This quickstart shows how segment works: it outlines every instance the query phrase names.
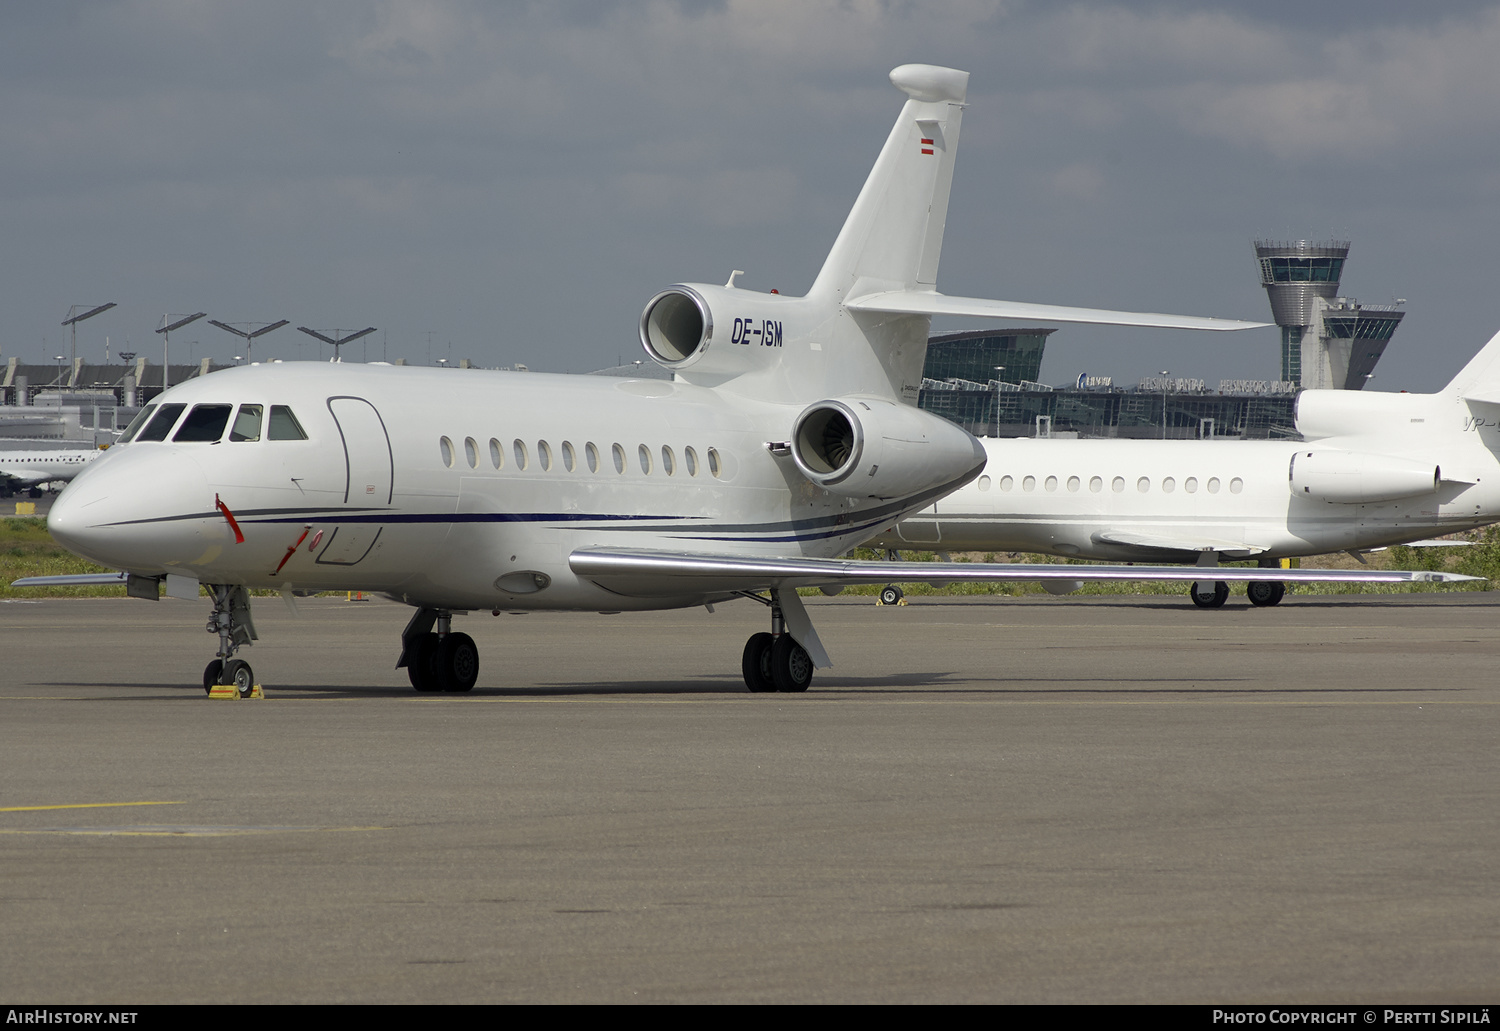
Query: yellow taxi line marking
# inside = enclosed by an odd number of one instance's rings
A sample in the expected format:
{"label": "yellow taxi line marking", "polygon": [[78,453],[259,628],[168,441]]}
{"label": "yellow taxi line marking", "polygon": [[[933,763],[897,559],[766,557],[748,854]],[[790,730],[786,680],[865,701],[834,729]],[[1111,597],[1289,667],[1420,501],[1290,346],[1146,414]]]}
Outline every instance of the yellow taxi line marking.
{"label": "yellow taxi line marking", "polygon": [[81,803],[27,806],[0,807],[0,812],[16,812],[73,809],[128,807],[188,804],[182,801],[135,801],[133,802],[99,803]]}

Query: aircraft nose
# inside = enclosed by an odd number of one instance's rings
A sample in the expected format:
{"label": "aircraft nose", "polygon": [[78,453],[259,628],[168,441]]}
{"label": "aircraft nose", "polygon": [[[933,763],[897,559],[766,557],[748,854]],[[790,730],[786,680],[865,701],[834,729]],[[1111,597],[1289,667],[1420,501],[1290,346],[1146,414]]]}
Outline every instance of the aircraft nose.
{"label": "aircraft nose", "polygon": [[183,535],[172,516],[212,512],[212,494],[199,464],[175,449],[149,446],[136,452],[128,447],[94,461],[58,496],[49,513],[47,523],[50,534],[69,551],[108,567],[146,573],[160,572],[164,564],[180,560]]}

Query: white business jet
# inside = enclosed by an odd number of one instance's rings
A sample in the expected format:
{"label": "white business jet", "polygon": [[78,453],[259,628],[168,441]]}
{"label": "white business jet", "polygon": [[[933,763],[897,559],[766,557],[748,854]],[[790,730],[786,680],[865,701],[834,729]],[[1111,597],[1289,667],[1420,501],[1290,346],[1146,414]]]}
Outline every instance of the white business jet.
{"label": "white business jet", "polygon": [[[1299,396],[1295,415],[1302,442],[1031,439],[983,440],[988,459],[983,475],[872,541],[875,547],[1034,552],[1109,561],[1182,562],[1210,568],[1222,560],[1258,560],[1263,567],[1277,566],[1280,559],[1346,550],[1352,553],[1471,529],[1500,520],[1500,342],[1497,334],[1441,392],[1426,394],[1309,390]],[[1199,607],[1221,607],[1228,596],[1227,584],[1204,577],[1189,590]],[[1284,597],[1284,582],[1268,580],[1249,583],[1247,596],[1254,605],[1275,605]]]}
{"label": "white business jet", "polygon": [[0,495],[7,496],[18,490],[28,489],[33,496],[40,496],[40,487],[48,483],[70,481],[88,463],[105,453],[99,449],[83,448],[78,449],[26,450],[15,449],[0,451]]}
{"label": "white business jet", "polygon": [[[673,381],[302,363],[239,367],[189,381],[164,393],[132,423],[115,448],[66,488],[50,512],[49,529],[69,550],[122,572],[132,595],[195,598],[207,586],[220,647],[203,680],[251,691],[254,674],[236,651],[255,638],[248,589],[373,591],[413,606],[398,661],[418,691],[467,691],[477,680],[475,641],[451,628],[453,613],[478,610],[646,610],[754,599],[769,607],[770,631],[749,638],[741,662],[751,691],[802,691],[829,658],[795,589],[887,582],[898,563],[854,563],[833,558],[979,475],[987,458],[980,443],[957,425],[914,408],[932,313],[1209,329],[1243,328],[1245,323],[945,297],[934,288],[968,74],[944,68],[908,64],[890,75],[909,98],[815,283],[801,298],[703,284],[675,285],[649,300],[639,324],[650,359],[675,372]],[[926,580],[1190,579],[1182,568],[967,565],[927,566]],[[1437,573],[1298,571],[1300,579],[1455,580]],[[1248,581],[1287,573],[1245,568],[1224,575]]]}

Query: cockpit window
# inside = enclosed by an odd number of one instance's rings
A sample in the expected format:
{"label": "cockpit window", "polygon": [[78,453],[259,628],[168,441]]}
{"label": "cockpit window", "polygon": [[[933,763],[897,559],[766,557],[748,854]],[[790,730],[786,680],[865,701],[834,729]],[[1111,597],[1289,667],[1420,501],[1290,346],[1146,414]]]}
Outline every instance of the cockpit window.
{"label": "cockpit window", "polygon": [[173,438],[174,442],[218,442],[222,437],[234,406],[225,404],[200,404],[193,408]]}
{"label": "cockpit window", "polygon": [[182,404],[168,404],[161,405],[155,416],[138,435],[137,442],[154,441],[164,441],[186,406]]}
{"label": "cockpit window", "polygon": [[155,411],[156,405],[144,407],[129,424],[116,443],[122,444],[130,441],[133,437],[147,422]]}
{"label": "cockpit window", "polygon": [[268,439],[273,441],[278,440],[306,440],[307,436],[289,407],[277,405],[272,405],[270,413]]}
{"label": "cockpit window", "polygon": [[240,407],[229,438],[231,442],[260,441],[263,412],[263,406],[258,404],[244,404]]}

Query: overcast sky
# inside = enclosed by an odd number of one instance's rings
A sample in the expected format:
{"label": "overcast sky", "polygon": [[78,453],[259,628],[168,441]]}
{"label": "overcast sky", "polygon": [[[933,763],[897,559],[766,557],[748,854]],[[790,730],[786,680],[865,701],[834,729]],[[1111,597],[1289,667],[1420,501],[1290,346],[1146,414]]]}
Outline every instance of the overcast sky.
{"label": "overcast sky", "polygon": [[[942,63],[972,72],[938,288],[956,295],[1269,320],[1250,245],[1255,237],[1353,240],[1341,292],[1372,304],[1405,297],[1408,313],[1371,388],[1435,390],[1500,326],[1500,309],[1490,308],[1500,257],[1500,4],[1383,2],[1127,3],[920,2],[546,2],[230,0],[16,1],[0,6],[0,354],[41,362],[68,350],[62,322],[71,304],[120,303],[79,328],[79,354],[93,360],[128,347],[159,360],[161,314],[203,310],[226,322],[289,320],[324,331],[380,327],[347,358],[456,359],[575,373],[642,357],[635,326],[646,299],[674,281],[722,282],[737,267],[744,287],[802,293],[811,282],[904,99],[886,77],[901,62]],[[1065,327],[1053,335],[1042,377],[1057,384],[1086,372],[1129,384],[1148,374],[1277,379],[1277,330],[1222,334]],[[173,361],[241,354],[240,341],[202,321],[182,334]],[[316,342],[288,327],[262,338],[256,357],[319,358]],[[937,329],[981,328],[955,319]]]}

